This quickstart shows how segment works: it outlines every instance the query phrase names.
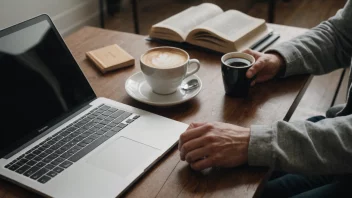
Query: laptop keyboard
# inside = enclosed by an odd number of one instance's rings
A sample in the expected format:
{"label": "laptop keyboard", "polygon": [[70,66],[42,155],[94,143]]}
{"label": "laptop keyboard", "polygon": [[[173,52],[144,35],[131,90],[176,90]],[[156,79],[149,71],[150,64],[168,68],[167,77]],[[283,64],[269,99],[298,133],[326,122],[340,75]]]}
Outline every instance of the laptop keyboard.
{"label": "laptop keyboard", "polygon": [[[90,111],[84,116],[61,130],[41,143],[17,158],[4,167],[37,181],[41,183],[45,183],[62,172],[104,142],[116,134],[139,117],[138,115],[133,115],[130,113],[104,104]],[[125,120],[125,124],[121,122]]]}

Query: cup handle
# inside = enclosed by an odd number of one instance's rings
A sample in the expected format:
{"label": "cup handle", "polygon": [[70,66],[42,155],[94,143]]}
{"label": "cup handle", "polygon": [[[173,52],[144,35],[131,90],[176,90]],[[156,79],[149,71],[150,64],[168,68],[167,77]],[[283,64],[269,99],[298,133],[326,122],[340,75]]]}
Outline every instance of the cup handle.
{"label": "cup handle", "polygon": [[[186,78],[195,73],[200,69],[200,62],[196,59],[190,59],[188,63],[187,70],[187,74],[186,72],[185,78]],[[197,65],[196,68],[195,67],[192,71],[188,71],[188,67],[192,64],[195,63]]]}

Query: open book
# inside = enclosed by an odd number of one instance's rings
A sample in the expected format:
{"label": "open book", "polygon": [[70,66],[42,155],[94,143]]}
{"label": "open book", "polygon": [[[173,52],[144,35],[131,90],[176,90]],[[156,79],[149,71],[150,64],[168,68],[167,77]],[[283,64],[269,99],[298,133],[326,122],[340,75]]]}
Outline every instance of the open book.
{"label": "open book", "polygon": [[149,35],[152,38],[177,42],[184,42],[216,51],[225,53],[233,51],[240,51],[249,48],[258,41],[266,37],[272,31],[267,26],[265,20],[252,17],[236,10],[229,10],[225,12],[219,7],[217,5],[209,3],[205,3],[191,7],[152,26]]}

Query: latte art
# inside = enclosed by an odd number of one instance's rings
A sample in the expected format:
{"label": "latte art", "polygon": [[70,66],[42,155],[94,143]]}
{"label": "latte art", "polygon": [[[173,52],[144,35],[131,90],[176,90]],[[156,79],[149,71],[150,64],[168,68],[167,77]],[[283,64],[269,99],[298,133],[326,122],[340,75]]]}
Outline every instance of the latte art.
{"label": "latte art", "polygon": [[186,54],[179,50],[171,49],[157,49],[150,51],[142,57],[142,59],[143,63],[149,66],[162,69],[165,69],[177,67],[182,65],[187,61],[188,57]]}

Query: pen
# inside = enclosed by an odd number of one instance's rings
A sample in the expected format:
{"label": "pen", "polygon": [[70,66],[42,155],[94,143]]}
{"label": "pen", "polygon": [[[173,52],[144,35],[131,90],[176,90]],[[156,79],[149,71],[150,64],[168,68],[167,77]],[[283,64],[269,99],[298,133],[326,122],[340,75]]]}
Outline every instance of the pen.
{"label": "pen", "polygon": [[264,37],[260,39],[249,48],[252,49],[253,49],[260,45],[262,43],[273,35],[273,31],[272,31]]}

